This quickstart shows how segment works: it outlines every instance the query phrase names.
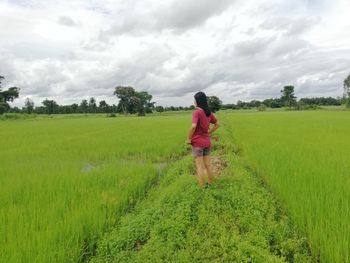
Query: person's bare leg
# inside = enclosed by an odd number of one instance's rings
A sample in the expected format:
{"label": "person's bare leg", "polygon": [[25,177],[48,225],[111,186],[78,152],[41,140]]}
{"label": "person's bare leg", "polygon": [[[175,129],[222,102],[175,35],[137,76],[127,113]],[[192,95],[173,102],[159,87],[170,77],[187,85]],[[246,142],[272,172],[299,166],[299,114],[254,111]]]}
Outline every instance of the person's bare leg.
{"label": "person's bare leg", "polygon": [[201,188],[203,188],[205,183],[205,167],[204,160],[202,156],[198,157],[196,157],[195,162],[196,160],[196,165],[198,181]]}
{"label": "person's bare leg", "polygon": [[203,156],[204,163],[206,170],[208,178],[208,184],[211,184],[213,181],[213,176],[211,166],[211,160],[210,155],[205,155],[207,156]]}

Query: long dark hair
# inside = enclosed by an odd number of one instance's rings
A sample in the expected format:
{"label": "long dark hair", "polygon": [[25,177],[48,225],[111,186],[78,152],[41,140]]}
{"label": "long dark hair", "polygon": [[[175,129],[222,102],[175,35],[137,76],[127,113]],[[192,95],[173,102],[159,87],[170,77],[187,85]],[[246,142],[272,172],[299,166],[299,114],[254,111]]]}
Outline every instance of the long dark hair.
{"label": "long dark hair", "polygon": [[211,115],[211,112],[208,105],[207,98],[206,94],[203,92],[197,92],[194,96],[196,102],[198,107],[204,110],[207,117]]}

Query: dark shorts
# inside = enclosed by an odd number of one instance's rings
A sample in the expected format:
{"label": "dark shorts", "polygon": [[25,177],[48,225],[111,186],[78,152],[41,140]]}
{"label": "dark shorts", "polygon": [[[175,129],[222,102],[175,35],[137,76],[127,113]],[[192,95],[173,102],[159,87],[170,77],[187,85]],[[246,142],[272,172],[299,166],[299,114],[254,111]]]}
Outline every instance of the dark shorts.
{"label": "dark shorts", "polygon": [[210,155],[210,147],[205,148],[197,147],[192,147],[192,155],[195,157],[199,157],[206,156]]}

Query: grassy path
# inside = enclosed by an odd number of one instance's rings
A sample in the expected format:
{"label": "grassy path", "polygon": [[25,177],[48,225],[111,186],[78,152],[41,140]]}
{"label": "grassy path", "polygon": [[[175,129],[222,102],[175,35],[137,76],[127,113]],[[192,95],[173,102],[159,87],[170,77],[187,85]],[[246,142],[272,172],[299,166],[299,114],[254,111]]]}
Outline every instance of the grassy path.
{"label": "grassy path", "polygon": [[307,240],[298,233],[289,218],[283,212],[272,195],[263,185],[260,179],[253,175],[237,153],[229,139],[229,134],[225,134],[213,154],[225,164],[211,189],[203,190],[198,188],[193,168],[193,161],[190,155],[171,164],[157,184],[151,189],[143,200],[137,203],[133,210],[121,217],[116,226],[106,233],[98,243],[96,254],[90,262],[311,262],[307,246]]}

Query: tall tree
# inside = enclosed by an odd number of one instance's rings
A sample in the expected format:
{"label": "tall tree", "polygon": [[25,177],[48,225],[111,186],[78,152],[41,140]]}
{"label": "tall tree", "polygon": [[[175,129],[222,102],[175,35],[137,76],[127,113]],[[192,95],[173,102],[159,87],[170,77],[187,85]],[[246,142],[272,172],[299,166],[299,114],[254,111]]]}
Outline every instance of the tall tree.
{"label": "tall tree", "polygon": [[77,103],[73,103],[70,107],[71,107],[72,113],[78,113],[79,105]]}
{"label": "tall tree", "polygon": [[97,109],[96,101],[95,98],[91,97],[89,100],[88,108],[90,113],[96,113]]}
{"label": "tall tree", "polygon": [[156,112],[161,112],[159,113],[164,112],[164,107],[162,106],[156,106],[155,108]]}
{"label": "tall tree", "polygon": [[143,91],[139,92],[136,92],[137,104],[137,111],[139,116],[143,116],[147,113],[153,112],[152,111],[153,106],[154,108],[154,103],[151,102],[152,98],[152,95],[147,92]]}
{"label": "tall tree", "polygon": [[129,103],[127,107],[127,112],[133,114],[137,113],[139,110],[140,98],[136,95],[138,95],[136,91],[135,94],[135,95],[131,97]]}
{"label": "tall tree", "polygon": [[11,87],[7,90],[2,91],[2,86],[1,86],[3,78],[4,79],[6,79],[2,76],[0,76],[0,114],[1,114],[9,110],[10,108],[8,102],[12,101],[19,96],[19,88],[15,87]]}
{"label": "tall tree", "polygon": [[208,98],[207,96],[208,104],[208,105],[211,111],[215,113],[215,112],[219,110],[222,104],[222,102],[218,97],[214,96],[209,96]]}
{"label": "tall tree", "polygon": [[109,113],[109,105],[105,102],[107,101],[103,100],[99,102],[99,108],[98,106],[99,112],[104,113]]}
{"label": "tall tree", "polygon": [[34,108],[34,104],[33,100],[29,99],[31,98],[26,98],[25,103],[24,109],[23,109],[26,113],[30,114],[33,113]]}
{"label": "tall tree", "polygon": [[281,96],[281,100],[284,105],[290,108],[296,105],[296,97],[294,93],[294,86],[290,86],[292,85],[288,86],[284,86],[283,90],[281,90],[282,95]]}
{"label": "tall tree", "polygon": [[122,112],[126,115],[132,110],[132,107],[130,106],[137,104],[136,93],[134,88],[129,86],[118,86],[115,88],[114,95],[116,95],[119,99],[118,108],[120,108]]}
{"label": "tall tree", "polygon": [[346,100],[346,107],[350,108],[350,73],[347,77],[346,79],[345,77],[344,84],[344,96]]}
{"label": "tall tree", "polygon": [[82,101],[79,106],[79,111],[82,113],[87,113],[88,111],[88,103],[86,99],[82,100]]}
{"label": "tall tree", "polygon": [[53,114],[58,113],[59,106],[58,105],[54,100],[50,100],[46,99],[41,103],[44,105],[46,114]]}
{"label": "tall tree", "polygon": [[151,102],[152,98],[152,95],[145,91],[137,92],[133,87],[127,86],[116,86],[114,93],[119,99],[118,108],[119,112],[126,114],[131,113],[138,113],[139,116],[143,116],[147,113],[151,113],[154,107],[155,102]]}

